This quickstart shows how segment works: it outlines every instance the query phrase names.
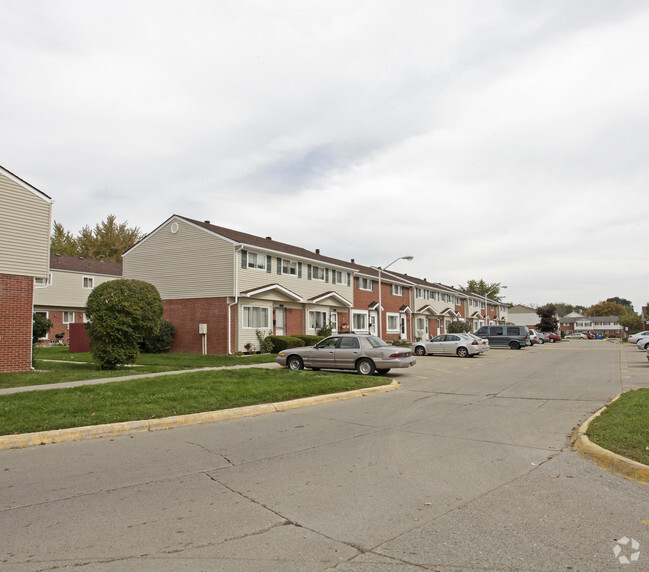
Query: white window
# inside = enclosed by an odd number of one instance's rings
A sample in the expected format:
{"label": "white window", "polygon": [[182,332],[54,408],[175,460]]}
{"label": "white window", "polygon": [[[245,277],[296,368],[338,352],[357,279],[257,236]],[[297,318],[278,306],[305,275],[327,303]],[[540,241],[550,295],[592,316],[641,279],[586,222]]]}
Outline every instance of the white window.
{"label": "white window", "polygon": [[341,284],[346,283],[346,279],[342,271],[332,270],[332,283],[337,284]]}
{"label": "white window", "polygon": [[319,330],[326,325],[327,321],[327,316],[326,312],[322,311],[309,311],[309,328],[316,331]]}
{"label": "white window", "polygon": [[285,259],[282,259],[282,274],[297,275],[298,271],[298,266],[297,262]]}
{"label": "white window", "polygon": [[429,291],[428,294],[428,298],[432,300],[436,300],[436,293],[433,291]]}
{"label": "white window", "polygon": [[360,277],[358,279],[358,289],[371,291],[374,289],[373,286],[374,281],[372,279]]}
{"label": "white window", "polygon": [[269,308],[266,307],[243,306],[243,327],[252,329],[263,328],[269,328]]}
{"label": "white window", "polygon": [[352,330],[355,332],[368,331],[368,316],[367,312],[357,311],[352,311]]}
{"label": "white window", "polygon": [[416,320],[416,329],[419,330],[424,331],[425,329],[425,319],[421,317],[418,317]]}
{"label": "white window", "polygon": [[83,288],[86,289],[93,289],[94,287],[94,277],[83,276]]}
{"label": "white window", "polygon": [[400,285],[391,284],[391,294],[397,296],[403,296],[404,294],[404,287]]}
{"label": "white window", "polygon": [[75,312],[65,311],[63,312],[62,313],[62,320],[64,324],[74,323],[75,319]]}
{"label": "white window", "polygon": [[50,272],[47,278],[36,278],[34,279],[34,283],[35,287],[46,287],[52,284],[52,275]]}
{"label": "white window", "polygon": [[399,314],[387,313],[387,333],[399,333]]}
{"label": "white window", "polygon": [[324,281],[325,279],[325,270],[323,267],[313,266],[311,268],[311,273],[312,279],[316,280],[320,280]]}
{"label": "white window", "polygon": [[258,269],[262,270],[266,270],[266,255],[256,253],[252,252],[248,252],[247,257],[247,267],[250,268]]}

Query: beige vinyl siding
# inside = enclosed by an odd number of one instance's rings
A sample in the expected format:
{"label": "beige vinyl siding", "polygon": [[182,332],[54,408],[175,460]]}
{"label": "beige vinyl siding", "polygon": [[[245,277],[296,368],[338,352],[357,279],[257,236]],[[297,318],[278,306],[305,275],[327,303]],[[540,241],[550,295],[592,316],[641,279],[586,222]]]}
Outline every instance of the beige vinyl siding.
{"label": "beige vinyl siding", "polygon": [[[144,280],[155,285],[163,299],[179,299],[232,296],[234,292],[234,245],[226,240],[179,219],[172,219],[123,256],[123,278]],[[170,232],[173,223],[179,225],[176,233]]]}
{"label": "beige vinyl siding", "polygon": [[[330,291],[336,292],[350,302],[353,302],[353,276],[349,287],[344,284],[332,284],[331,275],[332,267],[317,262],[302,260],[302,275],[299,279],[297,275],[277,274],[277,260],[278,256],[276,253],[271,255],[271,271],[246,268],[241,268],[241,252],[238,252],[237,266],[239,274],[239,291],[244,292],[252,289],[271,284],[278,284],[303,298],[303,303],[309,299]],[[308,264],[329,268],[329,281],[308,279]],[[265,255],[268,253],[250,246],[247,251]],[[285,257],[294,260],[298,258]],[[344,270],[345,277],[348,271]]]}
{"label": "beige vinyl siding", "polygon": [[34,304],[39,306],[56,307],[69,307],[80,308],[85,307],[88,295],[93,291],[89,288],[83,288],[83,278],[88,276],[93,277],[95,287],[104,282],[120,278],[119,276],[109,276],[85,273],[51,270],[52,279],[51,284],[46,287],[34,287]]}
{"label": "beige vinyl siding", "polygon": [[49,252],[51,217],[51,201],[45,197],[32,191],[10,178],[0,171],[0,245],[0,274],[6,274],[39,277],[46,277],[49,269]]}

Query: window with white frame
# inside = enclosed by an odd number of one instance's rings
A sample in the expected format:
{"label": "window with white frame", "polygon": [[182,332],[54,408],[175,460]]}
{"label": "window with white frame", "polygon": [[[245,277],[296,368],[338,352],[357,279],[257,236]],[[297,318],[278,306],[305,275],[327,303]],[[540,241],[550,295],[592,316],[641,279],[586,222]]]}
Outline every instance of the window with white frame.
{"label": "window with white frame", "polygon": [[94,277],[87,276],[83,276],[83,288],[86,289],[93,289],[94,287]]}
{"label": "window with white frame", "polygon": [[270,326],[269,315],[269,307],[244,306],[242,310],[243,312],[243,327],[252,329],[263,328],[267,328]]}
{"label": "window with white frame", "polygon": [[311,269],[311,276],[313,280],[320,280],[324,281],[325,279],[325,269],[322,267],[316,266],[312,266]]}
{"label": "window with white frame", "polygon": [[422,288],[415,288],[415,294],[416,298],[425,298],[424,291]]}
{"label": "window with white frame", "polygon": [[391,284],[391,294],[397,296],[403,296],[404,294],[404,286],[401,285]]}
{"label": "window with white frame", "polygon": [[387,333],[399,333],[399,314],[387,313]]}
{"label": "window with white frame", "polygon": [[39,288],[46,287],[52,284],[52,275],[53,274],[49,273],[47,278],[38,277],[34,279],[34,286]]}
{"label": "window with white frame", "polygon": [[368,313],[361,311],[352,311],[352,327],[353,331],[357,332],[362,331],[368,331]]}
{"label": "window with white frame", "polygon": [[332,278],[332,284],[338,284],[349,285],[350,283],[349,278],[350,274],[341,271],[333,270],[333,268],[331,272]]}
{"label": "window with white frame", "polygon": [[317,331],[326,326],[327,322],[327,313],[323,311],[309,311],[308,313],[309,325],[309,329]]}
{"label": "window with white frame", "polygon": [[374,281],[371,279],[362,277],[358,277],[358,289],[361,290],[365,290],[372,291],[374,288],[373,283],[374,285]]}
{"label": "window with white frame", "polygon": [[297,275],[298,271],[298,262],[286,259],[282,259],[282,273],[290,275]]}
{"label": "window with white frame", "polygon": [[416,320],[416,329],[420,331],[424,331],[425,329],[425,318],[421,317],[417,317]]}
{"label": "window with white frame", "polygon": [[66,311],[62,312],[62,322],[65,324],[74,323],[75,319],[75,312],[69,311]]}
{"label": "window with white frame", "polygon": [[428,298],[433,301],[436,300],[436,292],[434,291],[429,291],[428,294],[429,294]]}
{"label": "window with white frame", "polygon": [[247,267],[255,269],[266,270],[267,259],[266,255],[261,254],[253,252],[247,252]]}

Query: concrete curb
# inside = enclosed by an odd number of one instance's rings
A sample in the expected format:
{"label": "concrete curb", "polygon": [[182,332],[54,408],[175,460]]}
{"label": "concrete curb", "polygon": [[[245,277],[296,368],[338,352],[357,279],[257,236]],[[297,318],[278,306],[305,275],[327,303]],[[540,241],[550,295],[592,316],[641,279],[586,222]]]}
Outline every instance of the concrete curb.
{"label": "concrete curb", "polygon": [[393,380],[389,385],[380,386],[337,393],[321,395],[270,404],[262,404],[237,408],[155,419],[134,421],[38,432],[25,434],[0,436],[0,450],[23,448],[32,446],[116,436],[132,433],[153,431],[199,424],[211,423],[231,419],[286,411],[297,408],[345,400],[392,391],[399,388],[400,384]]}
{"label": "concrete curb", "polygon": [[[589,426],[592,421],[606,410],[606,406],[599,410],[587,420],[573,433],[572,442],[573,449],[581,456],[587,460],[595,464],[606,471],[614,473],[622,477],[644,485],[649,487],[649,466],[645,465],[609,451],[591,442],[587,435],[587,431]],[[611,403],[619,398],[621,394],[612,399]]]}

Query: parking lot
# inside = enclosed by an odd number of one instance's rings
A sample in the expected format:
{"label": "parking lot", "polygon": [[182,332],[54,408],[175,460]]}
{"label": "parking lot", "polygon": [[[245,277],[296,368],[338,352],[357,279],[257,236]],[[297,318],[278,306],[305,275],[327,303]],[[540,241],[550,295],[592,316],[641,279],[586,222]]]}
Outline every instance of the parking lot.
{"label": "parking lot", "polygon": [[649,548],[647,488],[622,479],[584,461],[569,448],[569,435],[576,425],[626,387],[647,383],[647,357],[632,347],[598,340],[579,340],[518,350],[494,350],[475,358],[421,356],[413,369],[389,372],[402,385],[398,391],[357,399],[206,425],[107,439],[0,452],[4,469],[0,489],[0,529],[4,550],[0,568],[11,570],[36,570],[77,565],[89,570],[387,570],[611,570],[620,566],[613,551],[619,538],[634,538],[640,545],[639,571]]}

